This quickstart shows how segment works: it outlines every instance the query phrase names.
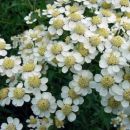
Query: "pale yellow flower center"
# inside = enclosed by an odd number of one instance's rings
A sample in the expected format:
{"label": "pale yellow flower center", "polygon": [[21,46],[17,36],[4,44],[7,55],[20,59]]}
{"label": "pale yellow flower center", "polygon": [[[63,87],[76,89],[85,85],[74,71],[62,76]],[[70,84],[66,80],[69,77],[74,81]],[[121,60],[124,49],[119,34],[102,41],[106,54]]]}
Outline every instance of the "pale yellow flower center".
{"label": "pale yellow flower center", "polygon": [[73,13],[69,15],[70,19],[71,20],[77,22],[75,21],[79,21],[83,18],[82,17],[80,14],[75,12],[76,13]]}
{"label": "pale yellow flower center", "polygon": [[111,65],[117,65],[119,63],[119,59],[112,53],[111,53],[108,58],[107,61],[108,64]]}
{"label": "pale yellow flower center", "polygon": [[34,46],[33,45],[32,43],[28,43],[25,47],[24,49],[30,49]]}
{"label": "pale yellow flower center", "polygon": [[122,47],[121,46],[123,43],[123,38],[120,36],[116,36],[112,38],[111,42],[114,46],[118,47]]}
{"label": "pale yellow flower center", "polygon": [[110,10],[106,9],[104,9],[100,12],[106,17],[110,17],[112,13],[111,14]]}
{"label": "pale yellow flower center", "polygon": [[97,31],[98,34],[104,37],[108,37],[109,35],[109,31],[107,29],[103,28],[99,28]]}
{"label": "pale yellow flower center", "polygon": [[77,24],[74,29],[74,32],[80,35],[84,35],[85,31],[86,30],[84,25],[82,24]]}
{"label": "pale yellow flower center", "polygon": [[1,100],[5,99],[8,95],[9,90],[7,89],[9,88],[3,88],[1,89],[0,90],[0,100]]}
{"label": "pale yellow flower center", "polygon": [[128,80],[126,81],[130,82],[130,73],[126,73],[124,76],[124,80]]}
{"label": "pale yellow flower center", "polygon": [[98,46],[101,42],[101,40],[99,36],[95,35],[93,36],[91,36],[89,40],[90,44],[93,46]]}
{"label": "pale yellow flower center", "polygon": [[38,53],[42,56],[44,56],[46,49],[45,47],[39,47],[38,49]]}
{"label": "pale yellow flower center", "polygon": [[8,124],[6,128],[6,130],[16,130],[16,129],[15,125],[11,124]]}
{"label": "pale yellow flower center", "polygon": [[5,58],[3,62],[3,64],[2,64],[5,69],[12,69],[13,68],[15,64],[14,60],[13,60],[10,58]]}
{"label": "pale yellow flower center", "polygon": [[23,71],[26,72],[30,72],[34,70],[35,68],[35,64],[33,63],[27,63],[23,65]]}
{"label": "pale yellow flower center", "polygon": [[92,4],[96,4],[97,2],[97,0],[90,0],[88,1]]}
{"label": "pale yellow flower center", "polygon": [[60,13],[58,10],[54,10],[52,14],[53,17],[57,17]]}
{"label": "pale yellow flower center", "polygon": [[60,128],[64,126],[64,122],[59,120],[56,118],[55,119],[55,124],[57,128]]}
{"label": "pale yellow flower center", "polygon": [[39,129],[40,130],[46,130],[48,129],[44,126],[40,126]]}
{"label": "pale yellow flower center", "polygon": [[77,44],[77,49],[80,54],[84,57],[89,55],[89,49],[86,49],[82,43],[78,43],[80,44]]}
{"label": "pale yellow flower center", "polygon": [[37,123],[37,119],[32,116],[30,118],[30,124],[36,124]]}
{"label": "pale yellow flower center", "polygon": [[129,6],[129,0],[120,0],[120,5],[123,6]]}
{"label": "pale yellow flower center", "polygon": [[54,20],[53,23],[54,28],[59,29],[61,29],[63,26],[64,25],[64,21],[62,19],[58,18]]}
{"label": "pale yellow flower center", "polygon": [[72,89],[70,89],[68,93],[69,97],[73,98],[71,99],[76,99],[78,96],[76,92]]}
{"label": "pale yellow flower center", "polygon": [[39,87],[41,84],[41,79],[37,76],[33,76],[28,78],[28,82],[30,86],[30,87],[35,88],[39,88]]}
{"label": "pale yellow flower center", "polygon": [[115,82],[113,77],[109,75],[107,75],[103,77],[102,76],[101,83],[104,88],[110,88],[114,83]]}
{"label": "pale yellow flower center", "polygon": [[0,42],[0,50],[4,50],[6,46],[6,45],[4,42]]}
{"label": "pale yellow flower center", "polygon": [[71,67],[75,64],[76,60],[74,56],[69,56],[65,57],[65,64],[67,67]]}
{"label": "pale yellow flower center", "polygon": [[79,9],[79,7],[75,5],[74,5],[72,6],[71,6],[69,10],[71,14],[72,13],[77,12]]}
{"label": "pale yellow flower center", "polygon": [[126,30],[130,30],[130,23],[126,22],[125,23],[124,21],[123,26],[125,29]]}
{"label": "pale yellow flower center", "polygon": [[129,19],[130,17],[130,12],[125,12],[125,17],[126,15]]}
{"label": "pale yellow flower center", "polygon": [[85,88],[89,86],[89,82],[90,80],[86,77],[84,77],[80,76],[78,82],[78,83],[81,88]]}
{"label": "pale yellow flower center", "polygon": [[125,100],[130,102],[130,89],[128,89],[124,91],[123,96]]}
{"label": "pale yellow flower center", "polygon": [[51,48],[51,52],[55,55],[59,54],[60,52],[61,54],[62,49],[62,45],[58,44],[53,44],[53,46]]}
{"label": "pale yellow flower center", "polygon": [[72,111],[72,106],[70,105],[64,105],[62,108],[62,110],[65,116],[68,116]]}
{"label": "pale yellow flower center", "polygon": [[22,99],[23,98],[25,94],[25,90],[22,88],[15,88],[13,92],[14,98],[18,99]]}
{"label": "pale yellow flower center", "polygon": [[102,7],[106,9],[110,9],[111,7],[111,3],[103,2],[102,5]]}
{"label": "pale yellow flower center", "polygon": [[47,111],[49,108],[50,104],[48,100],[46,99],[40,99],[37,103],[37,105],[40,111]]}
{"label": "pale yellow flower center", "polygon": [[118,107],[119,107],[120,103],[120,102],[115,100],[114,97],[110,97],[108,100],[108,106],[109,106],[114,109]]}
{"label": "pale yellow flower center", "polygon": [[99,16],[93,16],[92,19],[92,23],[93,25],[97,25],[101,23],[101,20]]}

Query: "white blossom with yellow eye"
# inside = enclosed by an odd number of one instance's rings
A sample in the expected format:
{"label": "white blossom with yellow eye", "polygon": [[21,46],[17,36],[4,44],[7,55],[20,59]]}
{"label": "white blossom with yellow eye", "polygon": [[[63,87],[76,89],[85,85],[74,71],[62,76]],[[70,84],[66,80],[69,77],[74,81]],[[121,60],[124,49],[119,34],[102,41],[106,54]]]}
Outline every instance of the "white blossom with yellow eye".
{"label": "white blossom with yellow eye", "polygon": [[76,86],[74,88],[75,92],[83,96],[87,96],[85,95],[92,93],[92,90],[90,86],[90,83],[93,79],[93,74],[88,70],[82,70],[76,74],[73,75],[73,79],[69,84],[69,86]]}
{"label": "white blossom with yellow eye", "polygon": [[9,57],[5,57],[2,59],[0,59],[0,71],[1,75],[8,75],[6,76],[11,77],[18,73],[20,73],[21,65],[20,67],[21,61],[22,60],[18,57],[13,56]]}
{"label": "white blossom with yellow eye", "polygon": [[83,58],[80,53],[76,52],[61,52],[63,53],[59,55],[55,58],[57,59],[59,63],[58,64],[59,67],[62,67],[62,72],[64,73],[68,73],[66,72],[70,69],[73,73],[73,71],[81,71],[83,62]]}
{"label": "white blossom with yellow eye", "polygon": [[23,106],[24,104],[24,102],[29,102],[30,100],[30,96],[31,95],[27,94],[27,90],[24,88],[22,83],[20,83],[15,87],[10,87],[9,90],[9,94],[8,95],[12,101],[12,104],[15,106]]}
{"label": "white blossom with yellow eye", "polygon": [[123,57],[119,51],[110,49],[107,49],[103,54],[100,59],[99,64],[100,68],[104,68],[107,69],[110,74],[113,74],[119,72],[121,68],[128,66],[128,65],[125,58]]}
{"label": "white blossom with yellow eye", "polygon": [[59,107],[61,109],[56,111],[56,115],[57,119],[63,121],[67,116],[68,121],[73,122],[75,119],[76,121],[76,116],[75,111],[76,113],[79,109],[80,108],[76,105],[73,105],[71,100],[69,99],[67,99],[63,101],[59,100],[58,99],[57,104]]}
{"label": "white blossom with yellow eye", "polygon": [[48,117],[46,118],[50,117],[50,114],[55,112],[57,107],[56,100],[52,95],[51,93],[47,92],[42,92],[44,93],[40,93],[35,96],[32,100],[31,102],[32,104],[31,108],[34,114],[40,117]]}
{"label": "white blossom with yellow eye", "polygon": [[7,119],[7,123],[2,123],[1,126],[1,130],[22,130],[23,129],[23,125],[21,124],[19,119],[17,118],[8,117]]}

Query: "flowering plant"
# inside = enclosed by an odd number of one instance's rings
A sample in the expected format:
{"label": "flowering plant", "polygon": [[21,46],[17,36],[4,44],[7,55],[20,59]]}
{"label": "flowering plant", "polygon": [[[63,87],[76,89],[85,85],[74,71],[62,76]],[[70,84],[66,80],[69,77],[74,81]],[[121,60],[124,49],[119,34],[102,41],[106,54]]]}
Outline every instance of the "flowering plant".
{"label": "flowering plant", "polygon": [[[8,107],[11,109],[18,108],[22,108],[28,111],[29,117],[27,117],[25,126],[21,123],[19,119],[10,117],[7,118],[7,123],[2,123],[0,130],[23,130],[27,124],[28,129],[33,130],[45,130],[50,129],[52,125],[58,128],[64,128],[67,122],[74,122],[82,104],[87,105],[85,98],[90,95],[92,101],[95,92],[97,94],[101,97],[101,104],[105,112],[113,115],[111,122],[112,125],[122,130],[130,130],[130,66],[130,18],[130,1],[128,0],[80,0],[56,0],[52,5],[48,4],[45,10],[40,9],[32,12],[24,18],[27,24],[35,26],[33,28],[25,31],[21,34],[11,37],[12,45],[6,43],[4,39],[0,38],[0,74],[5,79],[5,85],[0,90],[0,106],[4,107]],[[8,50],[12,50],[17,49],[17,54],[8,55]]]}

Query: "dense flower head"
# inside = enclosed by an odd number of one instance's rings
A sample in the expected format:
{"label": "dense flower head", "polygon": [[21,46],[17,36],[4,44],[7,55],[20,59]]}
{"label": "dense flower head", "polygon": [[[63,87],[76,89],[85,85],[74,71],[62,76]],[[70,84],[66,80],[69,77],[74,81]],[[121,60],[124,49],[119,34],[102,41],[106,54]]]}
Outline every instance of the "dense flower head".
{"label": "dense flower head", "polygon": [[[130,130],[130,122],[129,118],[130,114],[130,37],[130,0],[73,0],[55,0],[54,4],[48,4],[45,10],[38,9],[31,12],[24,19],[27,24],[40,23],[40,24],[16,36],[11,37],[12,45],[6,43],[4,39],[0,38],[0,75],[7,78],[6,83],[0,90],[0,106],[10,105],[11,103],[15,107],[22,107],[27,104],[31,103],[31,110],[32,114],[26,121],[29,129],[44,130],[48,130],[51,125],[54,125],[58,128],[65,127],[66,119],[70,122],[76,121],[76,115],[79,110],[79,106],[85,102],[84,98],[88,95],[93,93],[93,89],[97,91],[101,98],[101,105],[103,106],[106,113],[111,113],[117,116],[117,118],[112,119],[111,124],[122,128],[119,129]],[[8,117],[7,122],[1,125],[1,130],[21,130],[23,126],[22,125],[17,118],[15,119]],[[10,55],[13,53],[8,53],[8,50],[18,49],[17,55]],[[46,18],[48,22],[42,23],[39,21],[40,18]],[[61,94],[57,93],[59,86]],[[37,17],[32,15],[37,13]]]}

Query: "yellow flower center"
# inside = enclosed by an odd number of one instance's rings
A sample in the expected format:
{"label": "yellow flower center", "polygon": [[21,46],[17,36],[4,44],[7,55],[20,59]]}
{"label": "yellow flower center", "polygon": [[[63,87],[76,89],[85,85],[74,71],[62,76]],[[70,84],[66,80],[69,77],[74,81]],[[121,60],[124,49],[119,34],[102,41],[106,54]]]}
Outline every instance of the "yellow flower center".
{"label": "yellow flower center", "polygon": [[74,5],[72,6],[71,6],[69,10],[71,14],[72,13],[77,12],[79,10],[78,6]]}
{"label": "yellow flower center", "polygon": [[40,99],[37,103],[37,105],[40,111],[47,111],[49,108],[50,104],[48,100],[46,99]]}
{"label": "yellow flower center", "polygon": [[120,5],[123,6],[129,6],[129,0],[120,0]]}
{"label": "yellow flower center", "polygon": [[32,45],[34,44],[30,43],[26,45],[24,49],[30,49],[34,46]]}
{"label": "yellow flower center", "polygon": [[53,44],[53,46],[51,48],[52,53],[55,55],[59,54],[60,52],[61,54],[62,49],[62,45],[58,44]]}
{"label": "yellow flower center", "polygon": [[42,126],[39,127],[39,130],[47,130],[47,128],[46,127],[42,125]]}
{"label": "yellow flower center", "polygon": [[64,105],[62,109],[63,112],[65,116],[68,116],[72,111],[72,106],[70,105]]}
{"label": "yellow flower center", "polygon": [[72,67],[74,65],[76,61],[74,56],[67,56],[65,59],[65,65],[68,67]]}
{"label": "yellow flower center", "polygon": [[128,89],[124,91],[123,96],[125,100],[130,102],[130,89]]}
{"label": "yellow flower center", "polygon": [[54,10],[56,11],[53,11],[52,15],[53,17],[57,17],[60,13],[58,10]]}
{"label": "yellow flower center", "polygon": [[117,65],[119,62],[118,58],[112,53],[111,53],[108,58],[107,61],[108,64],[111,65]]}
{"label": "yellow flower center", "polygon": [[42,121],[46,123],[49,123],[49,120],[48,119],[44,117],[43,119],[42,117]]}
{"label": "yellow flower center", "polygon": [[8,124],[6,128],[6,130],[16,130],[16,127],[12,124]]}
{"label": "yellow flower center", "polygon": [[56,118],[55,119],[55,124],[57,128],[60,128],[64,126],[64,122],[59,120]]}
{"label": "yellow flower center", "polygon": [[64,25],[64,21],[62,19],[58,18],[54,20],[53,23],[54,28],[59,29],[61,29],[63,26]]}
{"label": "yellow flower center", "polygon": [[74,29],[75,33],[76,33],[80,35],[84,35],[85,31],[86,30],[84,25],[82,24],[77,24]]}
{"label": "yellow flower center", "polygon": [[101,80],[101,83],[104,88],[110,88],[114,83],[115,82],[113,77],[109,75],[104,76]]}
{"label": "yellow flower center", "polygon": [[95,35],[91,37],[90,36],[89,42],[90,42],[92,46],[98,46],[101,42],[101,40],[99,36]]}
{"label": "yellow flower center", "polygon": [[104,9],[100,12],[106,17],[110,17],[111,15],[111,14],[110,10],[106,9]]}
{"label": "yellow flower center", "polygon": [[23,98],[25,94],[25,90],[22,88],[15,88],[13,92],[14,98],[18,99],[22,99]]}
{"label": "yellow flower center", "polygon": [[0,100],[1,100],[5,99],[8,95],[9,90],[7,89],[9,88],[3,88],[1,89],[0,90]]}
{"label": "yellow flower center", "polygon": [[33,63],[27,63],[23,65],[23,71],[26,72],[30,72],[34,70],[35,68],[35,64]]}
{"label": "yellow flower center", "polygon": [[82,43],[78,43],[80,44],[77,44],[77,49],[80,54],[84,57],[89,55],[89,49],[86,49]]}
{"label": "yellow flower center", "polygon": [[97,2],[97,0],[90,0],[88,1],[92,4],[96,4]]}
{"label": "yellow flower center", "polygon": [[28,78],[28,82],[30,86],[30,87],[35,88],[39,88],[39,87],[41,84],[41,79],[37,76],[33,76]]}
{"label": "yellow flower center", "polygon": [[78,83],[81,88],[85,88],[89,86],[89,82],[90,80],[86,77],[84,77],[80,76],[78,82]]}
{"label": "yellow flower center", "polygon": [[75,13],[70,14],[69,17],[70,15],[70,20],[75,21],[76,22],[81,20],[82,18],[82,16],[80,14],[75,12]]}
{"label": "yellow flower center", "polygon": [[93,25],[97,25],[101,23],[101,21],[100,17],[96,16],[93,16],[92,19],[92,23]]}
{"label": "yellow flower center", "polygon": [[39,47],[38,49],[38,53],[42,56],[44,56],[46,49],[45,47]]}
{"label": "yellow flower center", "polygon": [[126,22],[123,24],[124,29],[126,30],[130,30],[130,23]]}
{"label": "yellow flower center", "polygon": [[5,43],[0,41],[0,50],[4,50],[5,49],[6,45]]}
{"label": "yellow flower center", "polygon": [[108,37],[109,35],[109,31],[107,29],[103,28],[99,28],[97,31],[98,34],[104,37]]}
{"label": "yellow flower center", "polygon": [[125,12],[125,17],[126,15],[129,19],[130,17],[130,12]]}
{"label": "yellow flower center", "polygon": [[10,58],[5,58],[3,62],[3,67],[6,69],[12,69],[13,68],[15,64],[14,60],[13,60]]}
{"label": "yellow flower center", "polygon": [[102,5],[102,7],[106,9],[110,9],[111,7],[111,3],[103,2]]}
{"label": "yellow flower center", "polygon": [[30,118],[30,124],[36,124],[37,123],[37,119],[32,116]]}
{"label": "yellow flower center", "polygon": [[76,92],[72,89],[70,89],[68,93],[69,97],[73,98],[71,99],[76,99],[78,96]]}
{"label": "yellow flower center", "polygon": [[119,47],[123,44],[123,38],[120,36],[116,36],[112,38],[111,42],[114,46]]}
{"label": "yellow flower center", "polygon": [[108,106],[109,106],[114,109],[118,107],[119,107],[120,103],[120,102],[115,100],[114,97],[110,97],[108,100]]}
{"label": "yellow flower center", "polygon": [[126,81],[130,82],[130,73],[126,73],[124,76],[124,80],[128,80]]}

